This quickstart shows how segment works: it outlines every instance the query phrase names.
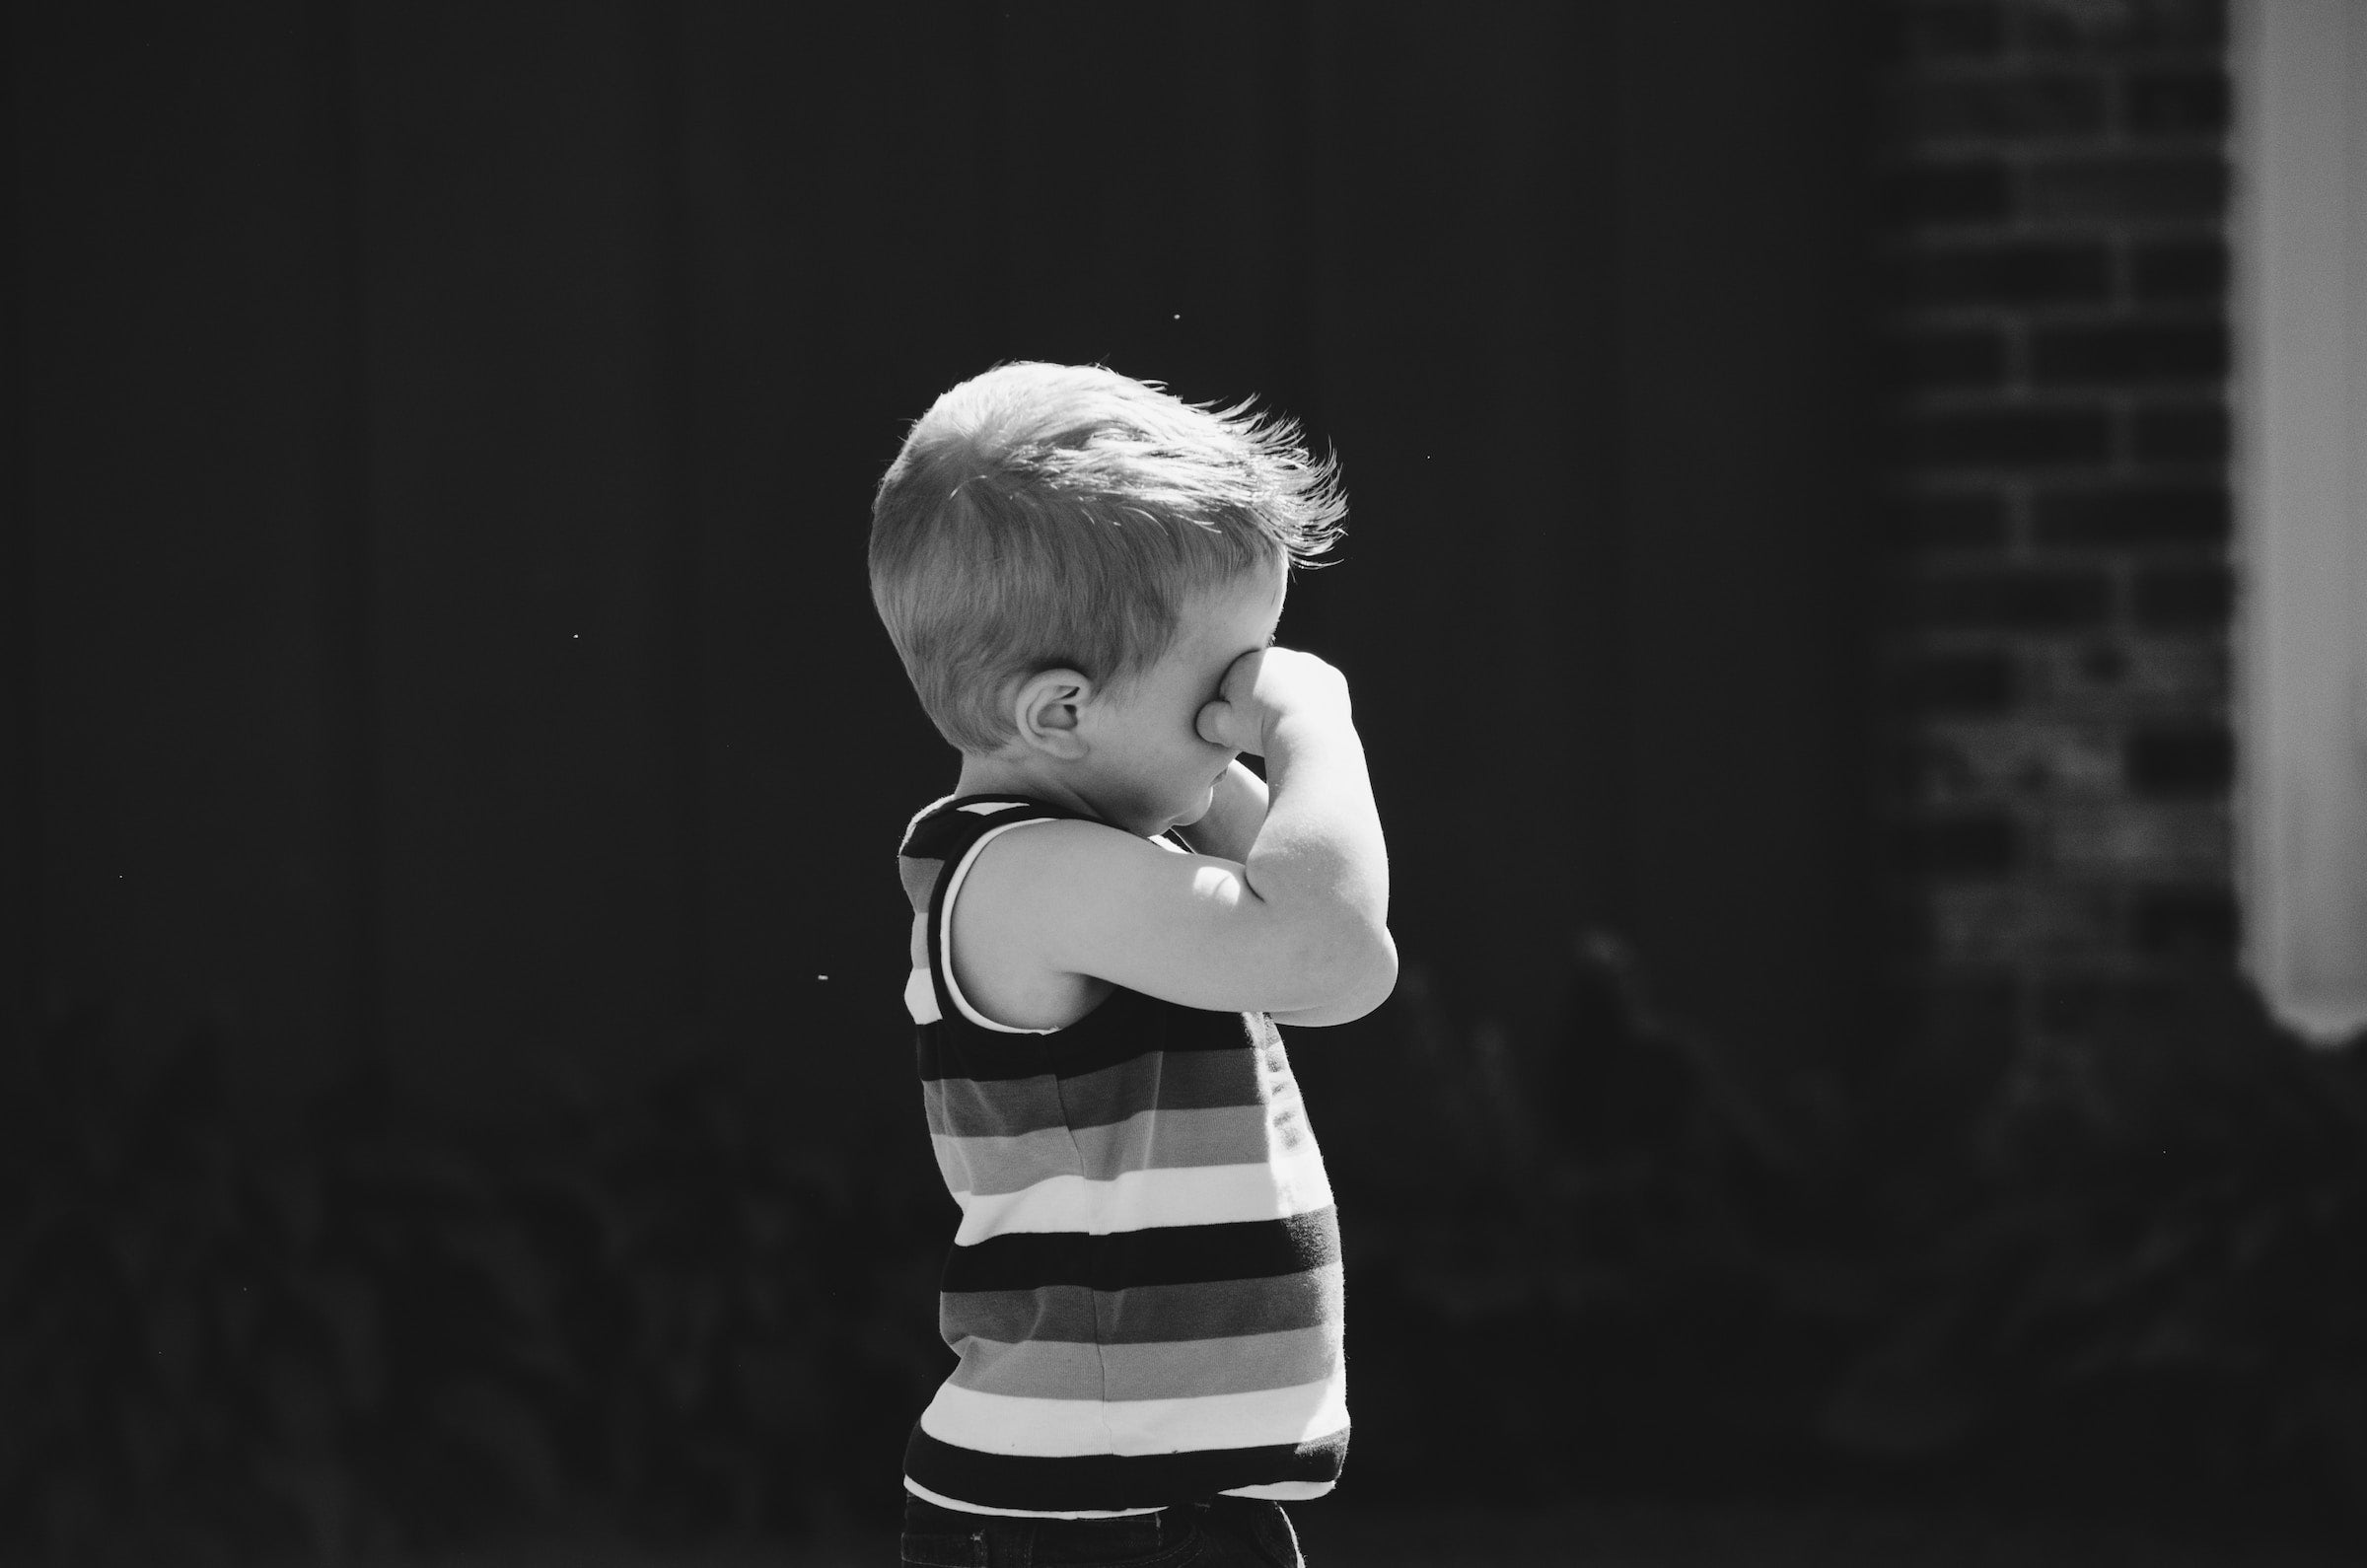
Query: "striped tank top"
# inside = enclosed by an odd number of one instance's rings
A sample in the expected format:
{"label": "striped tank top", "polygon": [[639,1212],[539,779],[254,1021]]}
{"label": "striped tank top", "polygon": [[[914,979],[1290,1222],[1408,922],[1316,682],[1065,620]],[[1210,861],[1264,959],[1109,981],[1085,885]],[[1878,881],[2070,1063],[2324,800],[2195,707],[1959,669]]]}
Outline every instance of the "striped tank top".
{"label": "striped tank top", "polygon": [[1200,1011],[1121,988],[1065,1029],[1021,1031],[983,1019],[959,992],[947,955],[954,901],[979,848],[1000,833],[1079,814],[1012,796],[940,800],[912,820],[898,855],[914,914],[906,1004],[917,1028],[919,1070],[936,1160],[963,1216],[941,1281],[940,1331],[960,1362],[917,1421],[905,1455],[905,1487],[926,1500],[968,1511],[1079,1518],[1143,1511],[1226,1494],[1290,1501],[1323,1495],[1332,1487],[1347,1449],[1340,1251],[1330,1189],[1275,1025],[1263,1015]]}

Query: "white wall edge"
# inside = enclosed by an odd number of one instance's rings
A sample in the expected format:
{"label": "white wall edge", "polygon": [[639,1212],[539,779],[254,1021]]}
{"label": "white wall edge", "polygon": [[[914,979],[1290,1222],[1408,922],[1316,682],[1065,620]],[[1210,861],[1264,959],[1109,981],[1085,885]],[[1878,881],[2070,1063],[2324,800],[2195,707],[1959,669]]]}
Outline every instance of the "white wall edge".
{"label": "white wall edge", "polygon": [[2278,1019],[2310,1038],[2329,1043],[2367,1030],[2367,8],[2345,0],[2234,0],[2230,12],[2235,122],[2230,219],[2233,458],[2238,598],[2233,647],[2239,762],[2235,805],[2244,966]]}

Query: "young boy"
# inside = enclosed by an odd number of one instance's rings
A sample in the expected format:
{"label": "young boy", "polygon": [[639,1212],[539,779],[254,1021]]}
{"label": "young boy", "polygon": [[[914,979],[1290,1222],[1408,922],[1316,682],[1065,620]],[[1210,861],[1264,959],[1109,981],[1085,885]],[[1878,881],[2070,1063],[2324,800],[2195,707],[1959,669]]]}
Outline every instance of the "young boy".
{"label": "young boy", "polygon": [[[898,856],[914,914],[907,989],[932,1142],[962,1217],[942,1282],[940,1330],[961,1361],[918,1421],[905,1457],[905,1563],[1298,1563],[1283,1503],[1329,1491],[1346,1452],[1340,1253],[1331,1196],[1275,1024],[1341,1024],[1378,1007],[1396,982],[1383,839],[1343,678],[1318,658],[1272,646],[1290,567],[1328,548],[1345,513],[1330,464],[1311,463],[1290,425],[1195,406],[1104,369],[1016,363],[956,386],[915,424],[877,491],[869,552],[874,600],[930,718],[963,755],[956,791],[913,818]],[[1263,781],[1236,758],[1263,757]]]}

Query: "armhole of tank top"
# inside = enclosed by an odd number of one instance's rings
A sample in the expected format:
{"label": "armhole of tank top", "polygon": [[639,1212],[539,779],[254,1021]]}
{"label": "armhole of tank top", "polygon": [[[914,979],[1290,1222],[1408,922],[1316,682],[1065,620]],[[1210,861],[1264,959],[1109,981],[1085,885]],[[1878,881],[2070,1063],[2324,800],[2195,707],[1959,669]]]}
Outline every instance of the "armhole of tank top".
{"label": "armhole of tank top", "polygon": [[1005,832],[1040,822],[1063,820],[1058,818],[1036,818],[997,825],[980,834],[948,873],[949,880],[941,905],[941,921],[937,942],[938,962],[944,992],[964,1018],[975,1026],[996,1033],[1019,1034],[1048,1034],[1060,1032],[1056,1029],[1028,1029],[1001,1024],[980,1014],[963,993],[956,977],[953,957],[953,917],[957,899],[976,856],[988,842]]}

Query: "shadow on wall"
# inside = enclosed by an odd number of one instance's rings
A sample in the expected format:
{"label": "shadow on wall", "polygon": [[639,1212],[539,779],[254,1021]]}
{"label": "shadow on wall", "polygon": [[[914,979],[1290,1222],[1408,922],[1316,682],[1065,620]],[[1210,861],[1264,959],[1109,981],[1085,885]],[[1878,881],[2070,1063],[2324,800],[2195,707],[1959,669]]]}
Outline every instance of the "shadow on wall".
{"label": "shadow on wall", "polygon": [[[2207,977],[2153,1016],[2126,1016],[2082,1057],[1973,1083],[1904,1059],[1876,1081],[1775,1086],[1750,1052],[1656,1018],[1628,953],[1594,935],[1577,942],[1561,1034],[1529,1040],[1459,1022],[1418,968],[1349,1049],[1303,1031],[1296,1059],[1341,1198],[1358,1345],[1356,1460],[1342,1494],[1541,1503],[1587,1491],[1700,1495],[1882,1487],[1886,1496],[2201,1514],[2356,1535],[2367,1513],[2367,1042],[2319,1053],[2278,1032],[2232,979]],[[223,1107],[217,1040],[192,1035],[166,1070],[139,1084],[108,1078],[90,1021],[57,1028],[0,1092],[0,1539],[61,1560],[104,1550],[344,1553],[435,1549],[558,1527],[670,1543],[764,1540],[891,1521],[903,1431],[951,1361],[934,1334],[934,1281],[953,1219],[918,1128],[824,1127],[734,1058],[695,1062],[643,1094],[595,1099],[558,1090],[495,1127],[397,1111],[370,1077],[344,1082],[298,1131],[251,1132]]]}

